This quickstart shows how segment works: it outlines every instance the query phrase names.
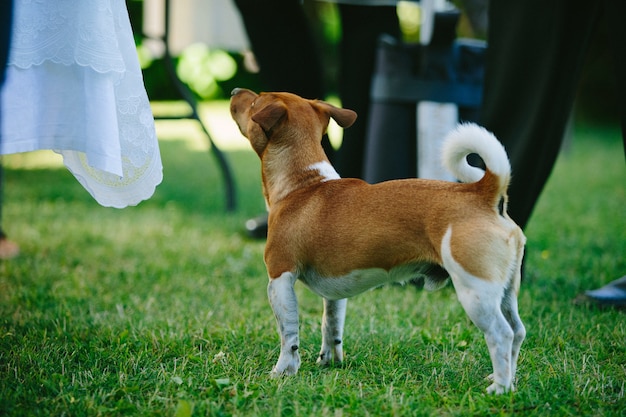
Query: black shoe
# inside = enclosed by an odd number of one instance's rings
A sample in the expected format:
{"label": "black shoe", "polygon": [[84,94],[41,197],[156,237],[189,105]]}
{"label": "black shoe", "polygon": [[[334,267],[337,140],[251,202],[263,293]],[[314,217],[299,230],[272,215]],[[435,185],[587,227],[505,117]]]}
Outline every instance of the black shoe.
{"label": "black shoe", "polygon": [[606,306],[626,307],[626,275],[598,289],[594,290],[586,291],[585,294],[588,299],[599,305]]}
{"label": "black shoe", "polygon": [[247,220],[245,224],[246,231],[248,236],[255,239],[263,239],[267,238],[268,224],[268,215],[264,214],[257,217]]}

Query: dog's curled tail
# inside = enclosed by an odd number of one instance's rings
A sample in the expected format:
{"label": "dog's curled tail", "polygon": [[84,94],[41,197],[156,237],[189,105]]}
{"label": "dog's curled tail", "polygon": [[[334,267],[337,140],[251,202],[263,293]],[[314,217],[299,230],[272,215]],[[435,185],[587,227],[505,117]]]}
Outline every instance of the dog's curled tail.
{"label": "dog's curled tail", "polygon": [[475,182],[480,180],[485,174],[484,170],[470,165],[467,160],[468,155],[474,153],[481,157],[487,169],[497,177],[499,193],[505,194],[510,180],[511,169],[508,157],[503,146],[491,132],[473,123],[464,123],[448,134],[444,140],[442,157],[444,166],[462,182]]}

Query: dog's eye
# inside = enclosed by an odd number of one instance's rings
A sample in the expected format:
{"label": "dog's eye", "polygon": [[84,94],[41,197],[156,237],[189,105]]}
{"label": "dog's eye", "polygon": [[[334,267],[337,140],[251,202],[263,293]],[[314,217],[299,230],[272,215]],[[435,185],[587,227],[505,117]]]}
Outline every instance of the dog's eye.
{"label": "dog's eye", "polygon": [[253,101],[250,106],[250,108],[254,108],[254,107],[256,103],[256,101]]}

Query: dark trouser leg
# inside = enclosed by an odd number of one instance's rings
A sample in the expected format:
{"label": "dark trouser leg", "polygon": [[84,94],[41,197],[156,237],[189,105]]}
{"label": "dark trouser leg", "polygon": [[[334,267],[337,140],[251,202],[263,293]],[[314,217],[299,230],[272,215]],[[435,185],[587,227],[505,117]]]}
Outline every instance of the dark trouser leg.
{"label": "dark trouser leg", "polygon": [[[326,94],[323,78],[321,57],[306,15],[299,0],[234,0],[241,14],[254,53],[260,68],[260,75],[269,90],[290,92],[311,99],[324,99]],[[332,160],[334,151],[327,137],[324,136],[322,144],[328,156]]]}
{"label": "dark trouser leg", "polygon": [[321,59],[304,11],[298,0],[234,0],[240,11],[254,53],[260,68],[260,74],[266,86],[274,91],[287,91],[311,99],[324,99],[325,91],[323,83]]}
{"label": "dark trouser leg", "polygon": [[483,111],[483,124],[503,142],[511,160],[513,177],[509,191],[510,200],[509,214],[522,228],[526,226],[536,202],[550,174],[559,151],[567,120],[571,110],[586,49],[601,10],[601,3],[576,0],[552,0],[548,2],[541,0],[499,0],[490,2],[489,37]]}
{"label": "dark trouser leg", "polygon": [[620,114],[620,118],[625,155],[626,157],[626,26],[623,19],[626,15],[626,2],[622,0],[605,0],[605,18],[607,25],[608,40],[610,44],[613,54],[615,66],[615,73],[617,80],[617,90],[616,94],[618,102]]}
{"label": "dark trouser leg", "polygon": [[357,112],[358,118],[355,124],[343,132],[343,143],[337,153],[336,166],[341,176],[362,178],[366,134],[370,101],[370,84],[375,65],[376,49],[379,36],[384,33],[399,37],[400,33],[398,19],[395,7],[378,6],[358,6],[339,4],[341,18],[342,32],[342,39],[339,52],[340,56],[340,72],[339,92],[343,107],[351,109]]}
{"label": "dark trouser leg", "polygon": [[[268,90],[290,92],[311,99],[324,99],[326,94],[324,83],[321,58],[310,26],[302,6],[299,0],[234,0],[241,16],[260,70],[261,79]],[[265,238],[267,234],[267,214],[246,221],[246,228],[249,236],[255,238]],[[322,145],[331,162],[334,156],[334,151],[326,134],[322,140]]]}

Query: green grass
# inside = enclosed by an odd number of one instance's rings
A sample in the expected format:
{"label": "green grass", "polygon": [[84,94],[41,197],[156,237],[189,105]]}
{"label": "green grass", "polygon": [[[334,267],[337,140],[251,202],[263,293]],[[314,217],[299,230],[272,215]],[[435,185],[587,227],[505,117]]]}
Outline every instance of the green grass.
{"label": "green grass", "polygon": [[266,294],[266,276],[262,260],[263,242],[247,240],[241,232],[244,220],[263,211],[257,159],[253,152],[237,150],[227,153],[235,169],[240,207],[235,214],[225,214],[221,180],[212,157],[181,140],[162,141],[165,180],[152,199],[134,208],[118,210],[99,207],[63,167],[37,168],[29,156],[6,158],[4,226],[21,248],[22,254],[12,261],[0,261],[0,415],[153,415],[157,416],[248,415],[279,416],[416,415],[582,415],[623,416],[626,412],[626,328],[624,312],[573,304],[576,295],[626,274],[626,172],[618,128],[579,125],[572,147],[559,160],[528,229],[527,274],[520,297],[520,312],[529,332],[519,362],[517,393],[496,397],[484,394],[491,365],[482,335],[467,319],[451,288],[429,294],[413,287],[389,286],[357,296],[349,301],[345,340],[346,363],[341,367],[320,369],[314,364],[320,343],[321,300],[301,285],[297,286],[301,310],[302,368],[296,377],[274,380],[267,377],[278,356],[278,337]]}

